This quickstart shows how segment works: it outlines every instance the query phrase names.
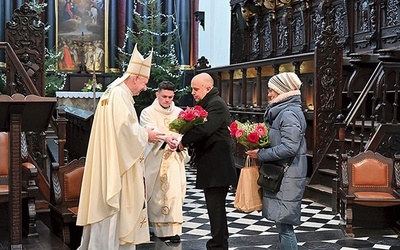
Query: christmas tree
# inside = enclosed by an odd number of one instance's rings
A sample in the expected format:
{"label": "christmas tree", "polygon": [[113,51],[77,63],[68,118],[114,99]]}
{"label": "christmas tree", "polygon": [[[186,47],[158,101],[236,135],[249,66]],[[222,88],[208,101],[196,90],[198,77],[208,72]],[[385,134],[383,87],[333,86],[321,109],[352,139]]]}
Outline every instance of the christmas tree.
{"label": "christmas tree", "polygon": [[[148,106],[153,102],[159,82],[167,80],[173,82],[177,88],[176,96],[176,100],[188,91],[187,88],[179,88],[181,84],[183,73],[177,58],[174,44],[175,44],[178,38],[178,29],[175,16],[161,13],[156,0],[149,0],[145,2],[137,0],[133,10],[133,16],[135,24],[134,29],[127,28],[125,35],[125,40],[122,48],[118,48],[120,55],[119,64],[123,73],[126,69],[131,55],[129,49],[135,47],[131,45],[137,44],[140,51],[146,58],[153,49],[152,67],[147,91],[141,93],[135,100],[135,105],[139,113],[144,108]],[[167,27],[171,27],[169,31]],[[140,13],[137,11],[140,9]]]}

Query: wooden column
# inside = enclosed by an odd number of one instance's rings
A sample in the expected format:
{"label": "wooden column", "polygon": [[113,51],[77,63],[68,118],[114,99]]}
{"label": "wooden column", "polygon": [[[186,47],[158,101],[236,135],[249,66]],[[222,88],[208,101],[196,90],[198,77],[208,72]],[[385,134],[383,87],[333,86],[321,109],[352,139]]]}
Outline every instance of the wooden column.
{"label": "wooden column", "polygon": [[65,162],[64,163],[65,158],[64,155],[64,151],[66,140],[66,131],[68,119],[65,118],[66,113],[64,109],[59,109],[58,112],[58,117],[56,121],[58,129],[58,135],[57,133],[58,139],[58,162],[60,166],[63,166]]}
{"label": "wooden column", "polygon": [[262,79],[261,73],[262,71],[262,67],[256,67],[257,72],[256,89],[256,103],[258,108],[261,108],[262,106],[262,84],[261,77]]}
{"label": "wooden column", "polygon": [[221,74],[223,73],[219,72],[217,74],[217,87],[220,94],[222,97],[222,76]]}
{"label": "wooden column", "polygon": [[242,72],[242,98],[241,102],[242,100],[242,105],[244,108],[247,107],[247,68],[245,68],[241,70]]}
{"label": "wooden column", "polygon": [[9,133],[10,147],[10,155],[9,178],[9,201],[10,231],[10,241],[11,249],[22,249],[22,185],[21,158],[20,154],[21,150],[21,134],[22,114],[25,106],[16,104],[17,105],[10,105],[10,129]]}
{"label": "wooden column", "polygon": [[229,72],[229,99],[228,97],[229,103],[227,104],[231,107],[233,107],[233,94],[234,96],[233,89],[233,76],[234,72],[235,71],[231,70]]}

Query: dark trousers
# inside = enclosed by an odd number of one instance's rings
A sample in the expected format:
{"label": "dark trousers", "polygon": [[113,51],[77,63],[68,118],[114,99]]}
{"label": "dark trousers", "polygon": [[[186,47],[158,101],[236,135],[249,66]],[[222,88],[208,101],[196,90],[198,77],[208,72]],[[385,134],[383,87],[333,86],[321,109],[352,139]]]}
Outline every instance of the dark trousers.
{"label": "dark trousers", "polygon": [[211,188],[205,188],[204,191],[211,228],[211,233],[212,239],[209,240],[206,245],[208,250],[228,250],[228,236],[229,238],[228,230],[226,212],[226,198],[228,190],[228,187],[213,187]]}

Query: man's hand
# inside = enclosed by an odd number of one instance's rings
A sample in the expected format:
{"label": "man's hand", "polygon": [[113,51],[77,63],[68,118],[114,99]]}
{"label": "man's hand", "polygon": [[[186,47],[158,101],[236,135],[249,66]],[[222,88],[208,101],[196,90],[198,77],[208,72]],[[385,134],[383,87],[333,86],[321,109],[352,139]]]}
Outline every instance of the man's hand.
{"label": "man's hand", "polygon": [[172,136],[168,136],[166,137],[165,137],[164,141],[168,144],[170,149],[173,150],[175,150],[177,147],[179,142],[178,139]]}
{"label": "man's hand", "polygon": [[185,149],[181,142],[179,142],[178,146],[177,146],[180,151],[183,151]]}

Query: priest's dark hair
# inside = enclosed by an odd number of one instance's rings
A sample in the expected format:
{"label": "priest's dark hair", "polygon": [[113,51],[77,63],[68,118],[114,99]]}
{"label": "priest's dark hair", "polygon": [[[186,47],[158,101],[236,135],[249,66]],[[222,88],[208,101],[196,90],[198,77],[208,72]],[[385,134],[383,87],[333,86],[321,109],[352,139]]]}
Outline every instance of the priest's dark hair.
{"label": "priest's dark hair", "polygon": [[158,92],[160,92],[162,90],[170,90],[175,92],[176,87],[174,86],[176,85],[169,81],[163,81],[159,83],[158,88]]}

